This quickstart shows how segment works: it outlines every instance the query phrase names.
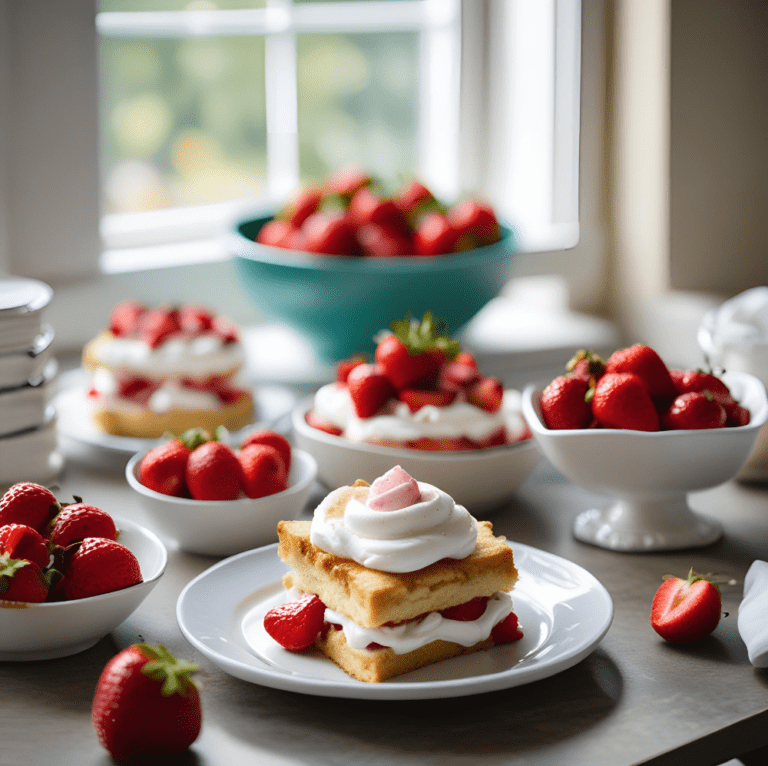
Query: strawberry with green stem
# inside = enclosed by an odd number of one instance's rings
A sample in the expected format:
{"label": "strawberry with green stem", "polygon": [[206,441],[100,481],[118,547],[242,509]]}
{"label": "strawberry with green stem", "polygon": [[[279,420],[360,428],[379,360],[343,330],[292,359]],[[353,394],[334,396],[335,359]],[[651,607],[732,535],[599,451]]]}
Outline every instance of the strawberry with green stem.
{"label": "strawberry with green stem", "polygon": [[686,579],[667,575],[654,596],[651,612],[651,623],[653,628],[662,638],[671,643],[688,643],[700,640],[711,634],[719,623],[722,607],[720,590],[717,585],[703,575],[698,574],[691,568]]}

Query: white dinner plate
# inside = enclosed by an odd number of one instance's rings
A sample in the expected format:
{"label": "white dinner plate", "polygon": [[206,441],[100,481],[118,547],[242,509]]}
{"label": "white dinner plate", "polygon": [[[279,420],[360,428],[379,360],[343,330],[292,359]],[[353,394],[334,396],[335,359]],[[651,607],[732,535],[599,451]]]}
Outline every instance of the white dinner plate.
{"label": "white dinner plate", "polygon": [[[59,379],[59,391],[53,400],[58,416],[58,427],[60,434],[82,444],[112,453],[132,456],[138,452],[147,450],[157,443],[157,439],[147,439],[112,435],[99,430],[92,422],[86,397],[88,374],[84,369],[75,369],[62,374]],[[254,422],[239,431],[231,433],[231,444],[238,444],[240,438],[258,428],[274,428],[274,423],[291,411],[297,400],[296,394],[287,387],[275,385],[260,385],[253,391],[255,415]]]}
{"label": "white dinner plate", "polygon": [[523,685],[553,675],[575,665],[591,653],[610,627],[614,608],[609,594],[597,579],[578,565],[549,553],[518,543],[511,543],[520,577],[513,594],[514,608],[525,637],[515,643],[446,660],[379,684],[360,682],[348,676],[333,663],[314,651],[295,653],[282,649],[263,630],[263,618],[267,610],[285,599],[281,579],[288,568],[277,556],[277,544],[241,553],[216,564],[191,581],[182,592],[177,603],[177,621],[186,640],[228,674],[247,681],[279,689],[321,696],[372,699],[423,699],[456,697]]}

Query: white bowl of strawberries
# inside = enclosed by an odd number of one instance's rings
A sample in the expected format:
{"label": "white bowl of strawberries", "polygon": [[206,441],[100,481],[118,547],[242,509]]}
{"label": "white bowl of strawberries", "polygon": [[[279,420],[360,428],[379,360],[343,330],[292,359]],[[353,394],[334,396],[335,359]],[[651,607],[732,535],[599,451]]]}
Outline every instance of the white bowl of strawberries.
{"label": "white bowl of strawberries", "polygon": [[697,370],[669,370],[656,352],[647,346],[638,345],[616,351],[606,362],[583,352],[572,360],[568,373],[553,380],[543,391],[531,385],[523,392],[523,412],[540,449],[557,470],[581,487],[615,499],[607,508],[585,510],[577,516],[574,526],[576,539],[616,551],[647,551],[681,549],[709,545],[723,534],[720,525],[700,517],[690,509],[686,494],[720,485],[735,477],[748,458],[763,424],[768,420],[768,400],[763,382],[748,374],[732,372],[717,376]]}
{"label": "white bowl of strawberries", "polygon": [[41,660],[66,656],[86,650],[128,618],[155,587],[167,566],[167,550],[155,534],[131,521],[115,518],[101,509],[76,499],[76,503],[60,504],[48,488],[29,482],[22,482],[11,487],[0,500],[0,661]]}
{"label": "white bowl of strawberries", "polygon": [[292,422],[297,444],[317,458],[319,479],[330,488],[348,485],[358,476],[380,475],[396,465],[443,489],[471,510],[485,511],[503,504],[531,471],[540,457],[520,412],[520,393],[504,389],[500,380],[482,375],[473,356],[460,350],[459,343],[448,336],[445,326],[427,312],[419,323],[408,318],[391,323],[393,332],[381,335],[371,364],[358,357],[342,360],[337,367],[336,381],[321,388],[310,400],[300,403],[293,413]]}
{"label": "white bowl of strawberries", "polygon": [[246,436],[237,449],[226,443],[227,433],[222,429],[212,436],[201,429],[193,429],[178,437],[132,457],[126,467],[127,482],[139,495],[144,508],[162,535],[183,551],[210,556],[227,556],[277,541],[277,521],[296,518],[306,506],[317,473],[317,465],[313,457],[300,449],[293,449],[284,436],[271,431],[256,431]]}

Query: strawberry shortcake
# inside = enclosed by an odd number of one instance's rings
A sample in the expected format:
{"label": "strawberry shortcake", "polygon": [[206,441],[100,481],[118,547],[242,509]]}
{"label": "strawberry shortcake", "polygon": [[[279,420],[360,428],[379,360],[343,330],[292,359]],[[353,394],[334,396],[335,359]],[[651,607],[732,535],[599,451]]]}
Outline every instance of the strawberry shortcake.
{"label": "strawberry shortcake", "polygon": [[531,437],[520,411],[520,395],[518,391],[505,390],[498,379],[481,375],[474,357],[448,336],[440,321],[427,312],[419,323],[406,319],[392,323],[392,332],[379,337],[374,363],[368,363],[362,355],[339,362],[335,382],[323,386],[316,392],[312,408],[306,415],[308,425],[352,441],[432,451],[448,451],[482,449],[516,442]]}
{"label": "strawberry shortcake", "polygon": [[88,393],[96,426],[107,433],[131,437],[156,438],[167,432],[177,433],[199,426],[211,431],[221,425],[231,430],[240,429],[253,420],[253,398],[251,392],[237,385],[234,378],[244,365],[245,357],[237,328],[230,322],[206,309],[187,305],[170,308],[148,308],[134,300],[117,305],[111,315],[109,328],[86,345],[83,352],[83,364],[91,373],[91,383]]}
{"label": "strawberry shortcake", "polygon": [[284,648],[298,652],[313,646],[359,681],[379,682],[447,658],[522,639],[510,594],[518,578],[512,550],[503,537],[494,536],[490,522],[478,522],[466,509],[437,487],[414,479],[398,465],[369,485],[361,480],[331,492],[315,510],[312,521],[281,521],[278,526],[278,555],[291,568],[282,580],[289,593],[286,602],[265,613],[264,630]]}

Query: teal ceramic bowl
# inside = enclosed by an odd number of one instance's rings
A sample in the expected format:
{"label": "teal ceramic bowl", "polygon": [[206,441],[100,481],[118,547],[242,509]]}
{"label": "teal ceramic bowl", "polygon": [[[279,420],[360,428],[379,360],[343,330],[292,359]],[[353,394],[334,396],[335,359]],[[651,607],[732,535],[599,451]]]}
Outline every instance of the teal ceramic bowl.
{"label": "teal ceramic bowl", "polygon": [[233,254],[240,279],[251,299],[265,315],[292,328],[309,342],[320,360],[334,362],[358,352],[372,353],[375,347],[374,335],[408,313],[419,319],[427,310],[447,322],[450,332],[455,335],[500,291],[509,276],[509,260],[518,250],[518,240],[513,229],[502,224],[502,238],[494,244],[472,250],[438,256],[378,258],[318,255],[267,246],[254,241],[260,229],[272,217],[263,217],[237,222],[228,233],[228,249]]}

